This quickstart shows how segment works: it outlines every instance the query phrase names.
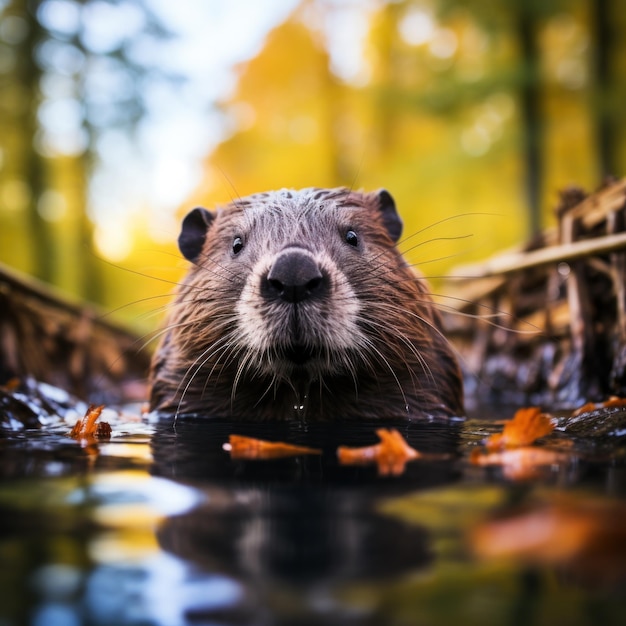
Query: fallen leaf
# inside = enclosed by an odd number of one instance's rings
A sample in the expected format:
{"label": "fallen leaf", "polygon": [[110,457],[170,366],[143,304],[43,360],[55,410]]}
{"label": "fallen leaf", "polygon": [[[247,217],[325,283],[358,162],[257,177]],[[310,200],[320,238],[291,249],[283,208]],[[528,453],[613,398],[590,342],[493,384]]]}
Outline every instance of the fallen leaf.
{"label": "fallen leaf", "polygon": [[492,435],[486,440],[485,445],[489,450],[495,450],[530,445],[537,439],[551,433],[554,429],[554,425],[550,415],[542,412],[538,407],[529,407],[519,409],[515,414],[512,420],[505,421],[503,432],[499,434]]}
{"label": "fallen leaf", "polygon": [[0,388],[7,392],[11,393],[17,390],[21,384],[20,378],[13,377],[0,386]]}
{"label": "fallen leaf", "polygon": [[626,407],[626,398],[615,396],[611,396],[608,400],[601,404],[603,408],[623,407]]}
{"label": "fallen leaf", "polygon": [[598,403],[588,402],[572,412],[572,417],[576,417],[584,413],[585,413],[604,408],[626,407],[626,398],[615,396],[610,396],[606,401]]}
{"label": "fallen leaf", "polygon": [[111,436],[111,425],[107,422],[102,422],[96,423],[104,408],[104,405],[96,406],[91,405],[82,419],[77,421],[70,433],[69,436],[75,439],[105,439]]}
{"label": "fallen leaf", "polygon": [[407,462],[419,458],[429,458],[434,459],[449,458],[449,455],[424,455],[411,447],[396,429],[378,429],[376,433],[381,441],[377,444],[370,446],[358,448],[353,448],[345,446],[340,446],[337,451],[339,462],[343,465],[366,464],[377,463],[379,475],[399,475],[403,473]]}
{"label": "fallen leaf", "polygon": [[582,414],[590,412],[596,409],[598,405],[592,402],[588,402],[581,406],[577,409],[572,412],[571,416],[576,417]]}
{"label": "fallen leaf", "polygon": [[304,446],[300,446],[282,442],[272,442],[239,435],[230,435],[228,443],[223,444],[223,449],[230,453],[232,459],[262,460],[309,454],[321,454],[321,450]]}

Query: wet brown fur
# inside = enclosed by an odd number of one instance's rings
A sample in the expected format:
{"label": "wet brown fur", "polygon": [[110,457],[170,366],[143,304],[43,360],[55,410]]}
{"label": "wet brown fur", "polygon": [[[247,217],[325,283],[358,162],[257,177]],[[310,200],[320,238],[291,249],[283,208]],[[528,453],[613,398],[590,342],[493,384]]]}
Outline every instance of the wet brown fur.
{"label": "wet brown fur", "polygon": [[[463,410],[461,375],[455,357],[441,330],[440,320],[424,280],[409,267],[395,246],[380,208],[380,194],[358,193],[343,189],[282,191],[246,197],[216,211],[201,250],[179,288],[168,319],[165,334],[153,360],[151,375],[151,409],[175,413],[201,413],[207,416],[238,419],[289,419],[299,415],[311,419],[340,419],[462,416]],[[246,282],[264,260],[290,244],[301,245],[328,265],[332,283],[328,297],[312,304],[264,303],[254,282]],[[288,361],[273,319],[295,315],[280,307],[299,307],[300,322],[336,321],[330,340],[320,338],[314,367],[297,367]],[[345,308],[354,307],[354,344],[333,352],[333,336],[345,343],[349,331],[341,330]],[[243,326],[251,332],[258,326],[259,337],[273,333],[271,344],[264,353],[246,347]],[[246,297],[245,314],[267,322],[267,328],[241,320],[242,293]],[[347,245],[343,237],[347,228],[359,234],[359,250]],[[233,256],[233,238],[241,236],[246,246],[239,256]],[[313,335],[310,329],[303,331],[309,340]]]}

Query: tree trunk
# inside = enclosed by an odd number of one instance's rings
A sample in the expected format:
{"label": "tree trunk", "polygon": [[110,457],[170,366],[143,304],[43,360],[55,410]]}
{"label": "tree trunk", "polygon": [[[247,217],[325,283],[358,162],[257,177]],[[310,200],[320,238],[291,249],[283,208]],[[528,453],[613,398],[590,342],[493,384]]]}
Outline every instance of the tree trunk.
{"label": "tree trunk", "polygon": [[28,33],[18,48],[18,64],[17,79],[22,88],[25,104],[18,116],[17,123],[23,134],[23,177],[30,190],[27,212],[29,239],[31,243],[33,274],[45,282],[53,283],[56,273],[54,248],[50,232],[38,211],[39,200],[46,188],[46,165],[44,157],[36,150],[36,140],[39,127],[38,114],[41,99],[40,84],[42,72],[35,59],[36,51],[43,38],[42,30],[35,16],[41,1],[15,0],[14,5],[16,9],[15,14],[27,21]]}
{"label": "tree trunk", "polygon": [[596,139],[601,176],[618,175],[618,165],[616,161],[616,148],[615,143],[617,126],[611,103],[611,87],[612,81],[611,58],[614,47],[614,33],[611,26],[610,5],[610,0],[591,0],[594,49],[595,53],[592,62],[592,72],[595,79],[596,95],[594,110]]}
{"label": "tree trunk", "polygon": [[525,180],[524,184],[529,212],[529,228],[531,237],[540,232],[542,224],[541,216],[542,176],[543,161],[542,150],[543,129],[540,98],[539,73],[539,54],[536,37],[536,24],[533,7],[523,2],[517,2],[518,10],[516,27],[522,60],[523,80],[520,91],[520,106],[524,147]]}

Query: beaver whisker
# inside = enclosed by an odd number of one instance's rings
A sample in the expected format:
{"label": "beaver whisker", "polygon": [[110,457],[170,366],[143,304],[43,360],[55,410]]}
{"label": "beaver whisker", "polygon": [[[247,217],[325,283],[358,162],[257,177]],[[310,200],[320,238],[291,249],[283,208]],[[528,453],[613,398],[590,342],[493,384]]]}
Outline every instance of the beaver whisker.
{"label": "beaver whisker", "polygon": [[[461,311],[454,307],[440,302],[434,301],[434,305],[440,310],[448,311],[452,314],[481,320],[490,325],[496,328],[500,328],[509,332],[520,334],[542,334],[544,330],[528,321],[513,314],[509,311],[499,309],[483,303],[477,302],[464,298],[443,294],[432,294],[438,298],[444,298],[466,304],[470,304],[478,308],[490,311],[488,314],[478,313],[473,314],[466,311]],[[491,321],[491,318],[503,318],[501,317],[509,318],[511,322],[515,322],[529,327],[528,330],[517,329],[510,326],[505,326]]]}
{"label": "beaver whisker", "polygon": [[160,315],[168,310],[170,306],[175,303],[171,299],[171,293],[160,294],[137,299],[132,301],[129,301],[123,305],[110,309],[98,316],[99,319],[105,319],[123,310],[139,304],[144,304],[152,300],[162,299],[166,298],[170,300],[162,305],[144,312],[138,315],[136,319],[145,320]]}
{"label": "beaver whisker", "polygon": [[417,320],[432,331],[441,338],[443,342],[447,342],[447,340],[441,329],[437,327],[434,323],[420,315],[416,313],[391,304],[387,304],[389,308],[402,315],[408,315],[412,317]]}
{"label": "beaver whisker", "polygon": [[174,324],[162,328],[155,331],[151,331],[139,337],[135,343],[142,342],[137,349],[138,352],[140,352],[147,348],[153,341],[160,339],[166,335],[172,327],[179,326]]}
{"label": "beaver whisker", "polygon": [[477,319],[483,321],[491,327],[519,335],[542,335],[546,331],[526,320],[520,320],[514,316],[512,316],[512,321],[517,321],[530,327],[529,329],[525,330],[497,323],[488,318],[493,317],[500,317],[506,314],[504,312],[493,314],[490,316],[479,314],[471,314],[467,312],[459,311],[455,309],[450,309],[453,314],[468,318]]}
{"label": "beaver whisker", "polygon": [[467,212],[465,213],[461,213],[446,217],[431,223],[428,225],[412,233],[406,237],[402,238],[397,242],[398,246],[402,246],[407,241],[431,229],[441,225],[447,222],[456,220],[467,217],[487,216],[490,217],[501,217],[501,215],[496,213],[482,212]]}
{"label": "beaver whisker", "polygon": [[[221,365],[219,355],[228,355],[229,351],[233,351],[233,345],[229,338],[225,337],[222,345],[215,347],[215,349],[209,352],[209,350],[205,351],[204,356],[201,360],[188,368],[181,381],[183,381],[191,374],[179,401],[176,415],[178,416],[180,408],[183,404],[192,384],[198,375],[211,359],[217,355],[218,357],[205,377],[204,382],[201,388],[200,399],[202,399],[206,393],[208,384],[211,380],[216,368]],[[221,369],[213,383],[217,387],[221,373]],[[227,362],[235,359],[234,354],[226,358]],[[192,374],[192,369],[196,370]]]}
{"label": "beaver whisker", "polygon": [[235,399],[237,389],[240,381],[245,371],[249,369],[248,364],[254,356],[252,350],[245,350],[242,357],[240,357],[239,362],[236,373],[233,379],[232,385],[231,398],[231,409],[234,405]]}
{"label": "beaver whisker", "polygon": [[[381,325],[378,326],[370,322],[372,328],[375,328],[379,337],[387,348],[393,345],[389,341],[390,337],[395,337],[401,341],[415,357],[422,370],[432,384],[435,384],[435,380],[429,365],[419,350],[410,339],[403,334],[395,332],[390,333],[388,328]],[[394,351],[395,354],[399,355],[411,379],[414,383],[419,379],[408,361],[401,351]]]}
{"label": "beaver whisker", "polygon": [[274,391],[273,396],[275,400],[277,393],[277,386],[278,382],[276,377],[272,377],[266,387],[259,396],[257,401],[252,405],[256,408],[261,405],[263,401],[272,389]]}
{"label": "beaver whisker", "polygon": [[388,369],[394,380],[400,392],[405,406],[408,410],[409,405],[407,399],[404,389],[395,371],[387,359],[381,351],[372,343],[370,343],[369,347],[372,352],[377,355],[381,363]]}
{"label": "beaver whisker", "polygon": [[208,254],[201,253],[198,258],[204,262],[198,264],[197,260],[193,261],[197,268],[214,274],[219,277],[224,277],[224,275],[218,273],[212,268],[205,265],[205,261],[221,270],[235,279],[240,279],[242,275],[240,270],[235,271],[218,262]]}
{"label": "beaver whisker", "polygon": [[183,321],[166,325],[154,334],[154,337],[150,339],[151,342],[153,338],[166,336],[170,332],[175,330],[184,331],[181,334],[181,340],[187,335],[190,337],[189,341],[193,341],[193,337],[197,334],[194,331],[201,329],[201,323],[197,320],[183,320]]}
{"label": "beaver whisker", "polygon": [[[202,352],[198,356],[188,367],[185,376],[193,369],[196,368],[196,373],[205,366],[216,356],[222,355],[232,348],[234,333],[228,333],[214,341],[209,343],[208,347]],[[217,366],[220,365],[220,359],[216,358],[213,364],[210,373],[212,374]]]}
{"label": "beaver whisker", "polygon": [[[352,381],[354,389],[354,402],[358,404],[359,398],[359,385],[358,381],[357,368],[350,354],[346,353],[339,356],[341,360],[341,366],[346,374]],[[319,392],[318,399],[321,408],[323,408],[324,398],[324,391],[329,397],[329,406],[335,408],[335,403],[331,401],[336,395],[334,391],[327,381],[327,377],[320,375],[314,379],[317,383]],[[345,392],[345,388],[342,388],[342,392]]]}
{"label": "beaver whisker", "polygon": [[[187,381],[181,394],[179,403],[179,407],[182,406],[185,396],[191,385],[204,366],[206,365],[213,356],[228,349],[229,345],[226,337],[224,339],[221,345],[212,344],[198,356],[186,370],[176,391],[175,395],[178,395],[186,379]],[[212,369],[215,367],[215,363]]]}
{"label": "beaver whisker", "polygon": [[[426,379],[432,384],[435,384],[433,373],[427,361],[417,346],[403,335],[394,335],[409,351],[414,357],[422,372],[426,375]],[[421,378],[415,370],[415,363],[409,361],[400,349],[395,349],[393,344],[387,343],[387,347],[391,347],[393,353],[403,365],[409,376],[414,386],[419,380],[421,388],[424,386]],[[388,335],[386,338],[389,339]]]}
{"label": "beaver whisker", "polygon": [[[543,332],[542,329],[528,321],[515,316],[510,311],[502,310],[484,303],[478,303],[472,300],[449,294],[444,294],[432,292],[428,292],[423,299],[418,300],[419,302],[432,305],[439,310],[448,312],[452,314],[475,319],[479,319],[496,328],[519,334],[535,334]],[[485,309],[491,313],[470,313],[465,311],[461,311],[457,308],[439,301],[433,298],[441,298],[475,306],[481,309]],[[516,322],[528,326],[529,330],[516,329],[511,326],[507,326],[491,321],[492,318],[501,318],[503,317],[510,318],[511,322]],[[425,279],[418,277],[406,280],[420,281]]]}
{"label": "beaver whisker", "polygon": [[[213,382],[216,388],[224,371],[228,365],[237,361],[238,355],[244,353],[244,348],[236,345],[234,341],[234,336],[232,339],[225,342],[223,347],[221,347],[218,353],[218,357],[213,364],[207,375],[205,384],[203,387],[203,391],[207,389],[208,382],[213,376],[217,368],[219,367],[219,371],[216,378]],[[223,359],[222,362],[219,357],[221,352]]]}
{"label": "beaver whisker", "polygon": [[[403,255],[414,251],[422,246],[433,243],[437,242],[446,241],[458,241],[474,237],[474,233],[467,233],[462,235],[448,236],[441,236],[435,237],[421,241],[403,250]],[[433,262],[430,260],[422,263]],[[411,264],[411,266],[415,266],[417,264]],[[447,257],[442,257],[442,259],[449,258]],[[451,256],[457,256],[456,254]],[[439,258],[434,260],[440,260]]]}

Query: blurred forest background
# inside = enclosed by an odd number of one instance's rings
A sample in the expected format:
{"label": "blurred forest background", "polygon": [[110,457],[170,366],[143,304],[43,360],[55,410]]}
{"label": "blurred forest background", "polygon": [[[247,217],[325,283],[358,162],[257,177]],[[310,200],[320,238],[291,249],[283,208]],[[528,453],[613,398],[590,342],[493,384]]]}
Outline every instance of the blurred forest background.
{"label": "blurred forest background", "polygon": [[271,188],[344,185],[364,189],[387,188],[395,198],[405,222],[405,235],[426,229],[403,245],[411,259],[431,278],[527,239],[536,231],[551,224],[558,190],[572,184],[595,189],[606,175],[623,176],[626,165],[626,3],[621,0],[277,0],[269,1],[165,0],[0,0],[0,261],[100,305],[141,329],[158,323],[149,313],[160,309],[185,266],[175,246],[180,218],[196,203],[211,207],[238,196]]}

